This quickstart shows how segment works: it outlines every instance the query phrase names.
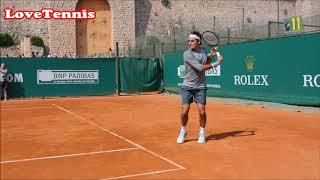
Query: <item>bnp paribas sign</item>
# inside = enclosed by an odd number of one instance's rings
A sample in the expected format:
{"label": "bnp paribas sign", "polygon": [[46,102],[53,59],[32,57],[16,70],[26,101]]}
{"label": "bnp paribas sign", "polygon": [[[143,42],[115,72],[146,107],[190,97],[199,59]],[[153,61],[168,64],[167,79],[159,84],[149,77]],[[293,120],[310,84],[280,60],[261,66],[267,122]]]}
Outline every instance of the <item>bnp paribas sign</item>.
{"label": "bnp paribas sign", "polygon": [[99,70],[37,70],[37,84],[99,84]]}

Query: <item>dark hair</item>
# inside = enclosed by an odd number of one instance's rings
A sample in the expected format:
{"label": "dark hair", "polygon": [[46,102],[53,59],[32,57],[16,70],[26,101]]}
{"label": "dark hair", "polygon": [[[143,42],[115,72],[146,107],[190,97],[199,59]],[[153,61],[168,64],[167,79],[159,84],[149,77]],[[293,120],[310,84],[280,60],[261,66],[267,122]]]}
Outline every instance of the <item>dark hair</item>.
{"label": "dark hair", "polygon": [[200,32],[196,31],[193,31],[189,34],[193,34],[199,37],[201,39],[196,41],[200,41],[200,46],[202,43],[202,36]]}

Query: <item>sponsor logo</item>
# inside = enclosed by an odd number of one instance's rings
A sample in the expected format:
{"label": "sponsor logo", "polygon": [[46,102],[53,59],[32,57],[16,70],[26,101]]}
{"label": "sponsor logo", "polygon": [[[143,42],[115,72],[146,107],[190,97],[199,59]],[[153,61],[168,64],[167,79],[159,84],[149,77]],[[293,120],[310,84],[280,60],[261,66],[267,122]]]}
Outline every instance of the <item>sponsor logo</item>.
{"label": "sponsor logo", "polygon": [[303,79],[304,83],[303,82],[303,87],[318,87],[319,89],[320,85],[320,74],[316,74],[318,75],[303,75]]}
{"label": "sponsor logo", "polygon": [[[220,76],[221,74],[221,69],[219,64],[217,67],[212,68],[205,71],[205,76]],[[185,66],[183,65],[179,65],[177,69],[177,76],[180,78],[184,78],[185,76]]]}
{"label": "sponsor logo", "polygon": [[205,75],[208,76],[220,76],[221,74],[220,65],[217,66],[212,68],[205,71]]}
{"label": "sponsor logo", "polygon": [[[5,77],[5,78],[9,83],[13,82],[17,83],[15,82],[22,83],[23,81],[23,74],[21,73],[8,73]],[[0,76],[0,81],[4,81],[4,77]]]}
{"label": "sponsor logo", "polygon": [[[207,84],[207,88],[221,88],[221,85],[219,84]],[[178,85],[179,87],[183,85],[183,83],[178,83]]]}
{"label": "sponsor logo", "polygon": [[248,55],[245,59],[246,66],[248,71],[251,72],[253,71],[254,67],[255,59],[253,55]]}
{"label": "sponsor logo", "polygon": [[[234,75],[234,85],[241,86],[269,86],[268,77],[269,76],[264,74],[262,75]],[[246,68],[249,73],[253,72],[256,60],[255,59],[253,55],[247,55],[245,59]]]}
{"label": "sponsor logo", "polygon": [[207,87],[210,88],[221,88],[221,85],[219,84],[207,84]]}
{"label": "sponsor logo", "polygon": [[185,76],[185,66],[183,65],[179,65],[177,70],[177,74],[179,78],[184,78]]}
{"label": "sponsor logo", "polygon": [[258,86],[269,86],[269,84],[267,80],[268,76],[269,75],[234,75],[234,85],[241,85]]}
{"label": "sponsor logo", "polygon": [[99,84],[99,71],[97,70],[38,70],[37,73],[37,84]]}

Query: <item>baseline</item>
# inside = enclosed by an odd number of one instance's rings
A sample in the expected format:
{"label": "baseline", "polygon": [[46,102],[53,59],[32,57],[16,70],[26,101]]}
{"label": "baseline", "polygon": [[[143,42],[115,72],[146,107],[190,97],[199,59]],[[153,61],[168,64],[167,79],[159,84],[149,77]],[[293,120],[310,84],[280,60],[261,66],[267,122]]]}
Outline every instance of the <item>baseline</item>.
{"label": "baseline", "polygon": [[23,110],[38,109],[50,109],[53,107],[26,107],[24,108],[0,108],[0,110]]}

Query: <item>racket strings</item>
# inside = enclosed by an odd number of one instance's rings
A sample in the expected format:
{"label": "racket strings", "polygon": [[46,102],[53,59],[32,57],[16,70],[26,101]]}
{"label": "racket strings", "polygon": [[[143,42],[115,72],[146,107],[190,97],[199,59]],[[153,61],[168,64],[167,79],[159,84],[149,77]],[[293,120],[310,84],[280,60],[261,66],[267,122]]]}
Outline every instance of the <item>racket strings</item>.
{"label": "racket strings", "polygon": [[210,31],[207,31],[202,34],[203,38],[203,39],[208,45],[215,46],[218,44],[219,40],[216,34]]}
{"label": "racket strings", "polygon": [[205,36],[204,39],[210,41],[217,41],[217,38],[215,36],[211,35],[207,36]]}

